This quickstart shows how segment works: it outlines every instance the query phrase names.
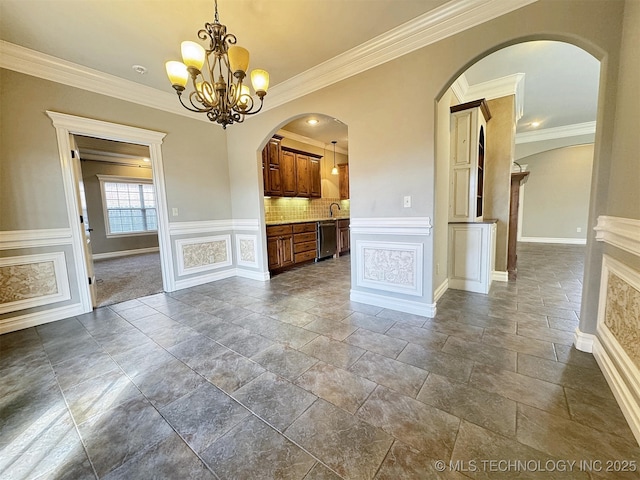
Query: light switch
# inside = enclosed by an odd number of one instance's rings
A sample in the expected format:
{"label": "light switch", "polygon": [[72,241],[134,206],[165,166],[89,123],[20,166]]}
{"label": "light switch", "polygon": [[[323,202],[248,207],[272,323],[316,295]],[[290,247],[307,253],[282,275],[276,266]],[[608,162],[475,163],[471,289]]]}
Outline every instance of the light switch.
{"label": "light switch", "polygon": [[404,208],[410,208],[411,206],[411,196],[404,196]]}
{"label": "light switch", "polygon": [[576,231],[578,232],[576,233],[581,233],[582,230],[581,227],[577,227]]}
{"label": "light switch", "polygon": [[177,215],[178,217],[178,208],[174,208],[176,207],[172,208],[172,216],[176,217]]}

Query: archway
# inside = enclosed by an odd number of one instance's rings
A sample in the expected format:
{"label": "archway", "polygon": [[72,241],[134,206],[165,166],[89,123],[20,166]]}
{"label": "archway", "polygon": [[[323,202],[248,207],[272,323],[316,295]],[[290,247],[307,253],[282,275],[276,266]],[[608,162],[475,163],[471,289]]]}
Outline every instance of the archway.
{"label": "archway", "polygon": [[[566,184],[550,186],[548,181],[542,184],[536,179],[537,195],[532,197],[537,217],[546,217],[545,228],[555,225],[556,230],[547,230],[534,237],[530,234],[528,240],[553,243],[586,243],[592,175],[598,150],[595,137],[600,71],[600,62],[588,51],[565,41],[523,39],[506,45],[501,45],[478,57],[461,69],[450,81],[437,99],[436,160],[436,184],[434,297],[439,298],[447,289],[448,273],[443,264],[448,266],[449,168],[449,106],[474,99],[485,98],[496,105],[500,119],[492,118],[494,129],[507,137],[511,128],[514,134],[509,141],[504,141],[492,160],[499,160],[500,175],[495,175],[489,180],[494,184],[485,185],[493,195],[489,208],[485,208],[485,217],[498,219],[497,265],[492,279],[506,280],[507,239],[509,234],[509,185],[512,162],[526,156],[534,142],[539,145],[538,152],[547,152],[555,149],[590,143],[592,149],[585,149],[578,162],[581,168],[579,185],[571,181]],[[551,209],[540,200],[540,188],[550,187],[550,192],[546,196],[549,201],[572,188],[578,193],[570,195],[573,205],[555,200],[561,206]],[[538,90],[546,91],[548,103],[559,105],[555,112],[547,106],[531,107],[532,99],[540,103]],[[536,66],[528,75],[521,75],[527,52]],[[586,79],[577,83],[575,77],[565,80],[566,86],[557,85],[561,76],[568,76],[567,71]],[[577,165],[574,157],[553,180],[567,179],[567,165]],[[580,101],[572,108],[566,103],[573,94]],[[490,137],[492,123],[488,122],[487,132]],[[516,143],[520,146],[523,153],[518,156]],[[575,218],[577,205],[581,215],[579,219]],[[504,113],[510,109],[511,117],[506,119]],[[579,175],[571,175],[573,181]],[[569,213],[574,217],[566,220]],[[573,228],[573,234],[566,229]]]}

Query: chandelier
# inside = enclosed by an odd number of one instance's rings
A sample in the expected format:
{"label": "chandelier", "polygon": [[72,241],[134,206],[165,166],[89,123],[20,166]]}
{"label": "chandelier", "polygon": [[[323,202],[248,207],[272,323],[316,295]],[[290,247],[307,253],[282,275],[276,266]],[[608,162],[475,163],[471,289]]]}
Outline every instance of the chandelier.
{"label": "chandelier", "polygon": [[[227,28],[219,22],[217,0],[215,0],[215,15],[213,23],[205,23],[205,28],[198,31],[198,37],[202,40],[208,41],[209,45],[206,50],[199,43],[188,41],[182,42],[181,47],[183,62],[173,61],[166,62],[166,71],[182,105],[188,110],[205,114],[210,121],[220,124],[225,130],[227,125],[243,122],[246,115],[252,115],[260,112],[269,84],[269,74],[264,70],[256,69],[251,72],[251,83],[260,102],[258,106],[247,85],[244,84],[249,62],[249,51],[236,45],[237,40],[234,34],[227,33]],[[190,78],[190,93],[183,96]]]}

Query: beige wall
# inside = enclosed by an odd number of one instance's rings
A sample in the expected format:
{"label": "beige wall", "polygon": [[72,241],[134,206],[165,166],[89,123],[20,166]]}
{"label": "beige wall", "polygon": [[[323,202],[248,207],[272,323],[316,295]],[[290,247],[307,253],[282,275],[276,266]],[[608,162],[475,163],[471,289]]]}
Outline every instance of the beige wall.
{"label": "beige wall", "polygon": [[[522,213],[522,237],[527,238],[534,237],[564,239],[585,239],[587,235],[587,224],[594,146],[592,144],[556,149],[527,157],[522,161],[527,164],[530,173],[524,186],[524,197]],[[576,232],[577,228],[581,228],[581,232]]]}
{"label": "beige wall", "polygon": [[87,211],[90,228],[92,228],[91,237],[92,253],[96,254],[155,247],[159,245],[157,233],[142,235],[126,236],[107,238],[100,183],[97,175],[113,175],[123,177],[145,178],[152,179],[152,173],[151,168],[136,167],[120,165],[116,165],[98,161],[81,161],[81,167],[87,205]]}
{"label": "beige wall", "polygon": [[514,159],[515,131],[516,122],[515,117],[515,96],[511,95],[487,101],[491,117],[487,125],[487,131],[485,165],[485,193],[483,218],[488,219],[497,219],[496,252],[496,261],[495,270],[505,272],[507,267],[510,197],[510,181],[511,165]]}
{"label": "beige wall", "polygon": [[[436,102],[456,77],[470,65],[489,52],[513,42],[546,38],[573,42],[606,62],[602,74],[599,120],[602,126],[599,138],[598,167],[604,169],[595,181],[599,201],[606,202],[608,182],[606,165],[612,161],[610,153],[613,130],[613,121],[621,17],[624,3],[615,1],[578,1],[564,2],[542,0],[321,90],[265,112],[228,132],[228,142],[234,216],[254,218],[260,216],[262,201],[258,194],[258,153],[270,135],[291,118],[310,112],[320,112],[339,119],[349,126],[349,159],[351,179],[351,218],[435,216],[435,140]],[[425,271],[433,271],[433,235],[425,241]],[[432,301],[433,280],[431,276],[424,281],[425,301]],[[403,195],[412,195],[413,208],[402,208]],[[584,318],[594,321],[596,310],[592,308]],[[593,252],[590,261],[598,262],[600,252]],[[407,92],[411,92],[411,101],[407,102]]]}
{"label": "beige wall", "polygon": [[640,2],[636,0],[626,1],[619,75],[618,94],[616,110],[615,131],[612,156],[616,161],[612,163],[607,208],[607,215],[636,219],[640,219],[640,135],[638,131],[638,117],[640,109],[640,55],[638,49],[640,42]]}
{"label": "beige wall", "polygon": [[164,112],[7,70],[0,70],[0,117],[2,121],[0,149],[0,202],[2,206],[0,218],[0,230],[62,228],[68,226],[58,149],[54,127],[45,112],[49,110],[168,133],[162,146],[169,211],[173,207],[179,208],[179,217],[170,217],[170,221],[184,221],[226,219],[231,217],[225,134],[221,129],[211,124]]}

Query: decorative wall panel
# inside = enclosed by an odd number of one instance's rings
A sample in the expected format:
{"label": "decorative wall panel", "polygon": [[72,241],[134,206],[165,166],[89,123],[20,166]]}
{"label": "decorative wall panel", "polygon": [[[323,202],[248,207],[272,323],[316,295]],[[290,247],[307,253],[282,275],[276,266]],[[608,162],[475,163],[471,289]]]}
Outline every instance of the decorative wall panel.
{"label": "decorative wall panel", "polygon": [[422,296],[423,258],[423,244],[361,241],[356,241],[356,249],[358,257],[357,266],[358,264],[357,285],[363,287],[418,296]]}
{"label": "decorative wall panel", "polygon": [[258,267],[257,254],[257,235],[236,234],[236,243],[237,263],[239,266]]}
{"label": "decorative wall panel", "polygon": [[0,259],[0,313],[5,313],[67,300],[71,297],[65,261],[65,256],[63,252],[52,253],[9,257]]}
{"label": "decorative wall panel", "polygon": [[181,276],[212,270],[232,265],[231,246],[230,235],[216,236],[176,240],[176,250],[178,254],[178,275]]}
{"label": "decorative wall panel", "polygon": [[604,323],[614,337],[637,368],[640,369],[640,291],[614,273],[610,270],[608,274]]}

